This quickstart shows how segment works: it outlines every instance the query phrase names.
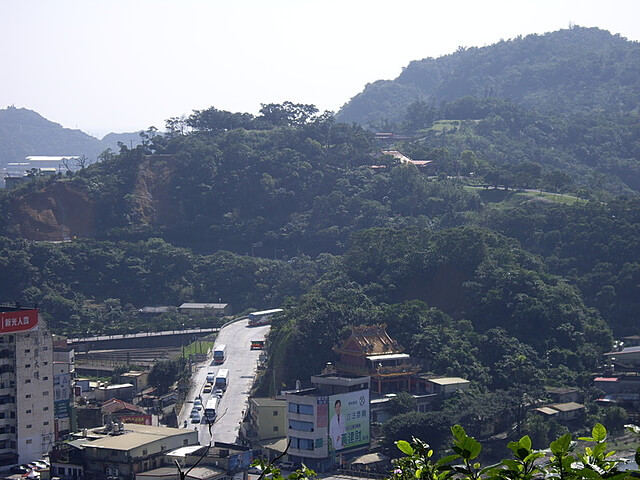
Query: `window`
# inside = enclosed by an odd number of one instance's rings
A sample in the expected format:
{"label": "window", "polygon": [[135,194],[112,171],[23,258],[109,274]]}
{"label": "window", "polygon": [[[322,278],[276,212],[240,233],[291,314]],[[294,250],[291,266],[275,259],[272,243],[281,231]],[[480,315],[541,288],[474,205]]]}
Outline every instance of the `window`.
{"label": "window", "polygon": [[26,442],[26,444],[30,444],[32,443],[32,439],[27,439]]}
{"label": "window", "polygon": [[27,394],[26,393],[25,398],[31,398],[31,394]]}
{"label": "window", "polygon": [[48,361],[44,361],[43,363],[44,365],[48,365]]}
{"label": "window", "polygon": [[293,403],[289,403],[289,412],[307,415],[313,415],[314,411],[313,409],[313,405],[299,404]]}
{"label": "window", "polygon": [[276,410],[273,411],[273,416],[278,416],[279,414],[280,413]]}
{"label": "window", "polygon": [[25,414],[26,413],[27,414],[31,414],[32,412],[32,410],[26,410]]}
{"label": "window", "polygon": [[312,422],[299,421],[295,420],[289,420],[289,428],[293,430],[309,432],[313,432],[314,430],[314,426]]}
{"label": "window", "polygon": [[25,349],[25,353],[29,353],[32,351],[29,349]]}
{"label": "window", "polygon": [[43,409],[44,411],[48,411],[49,409],[49,407],[44,407]]}
{"label": "window", "polygon": [[29,368],[32,366],[29,364],[25,364],[25,368]]}
{"label": "window", "polygon": [[296,448],[302,450],[314,450],[314,443],[313,439],[306,439],[293,437],[289,437],[291,438],[291,446],[292,448]]}
{"label": "window", "polygon": [[31,379],[26,379],[25,382],[27,384],[31,383]]}
{"label": "window", "polygon": [[42,394],[43,396],[47,396],[49,395],[49,391],[43,391]]}
{"label": "window", "polygon": [[148,454],[148,450],[147,449],[143,449],[142,451],[142,455],[146,455]]}
{"label": "window", "polygon": [[31,424],[27,424],[26,427],[28,429],[32,428],[32,425]]}
{"label": "window", "polygon": [[279,427],[277,426],[273,426],[273,430],[274,432],[278,432],[279,431]]}
{"label": "window", "polygon": [[48,376],[45,376],[41,379],[45,381],[48,380]]}
{"label": "window", "polygon": [[46,426],[49,425],[49,422],[47,421],[42,424]]}

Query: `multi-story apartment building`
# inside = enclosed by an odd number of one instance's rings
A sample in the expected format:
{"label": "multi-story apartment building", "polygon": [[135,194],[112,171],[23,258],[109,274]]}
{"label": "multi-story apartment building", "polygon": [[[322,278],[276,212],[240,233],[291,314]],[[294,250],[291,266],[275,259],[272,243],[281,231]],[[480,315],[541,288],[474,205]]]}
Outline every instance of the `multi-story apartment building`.
{"label": "multi-story apartment building", "polygon": [[0,306],[0,467],[37,460],[50,451],[54,443],[53,374],[53,359],[52,336],[45,322],[39,317],[37,309]]}
{"label": "multi-story apartment building", "polygon": [[318,471],[325,471],[337,464],[342,464],[346,457],[368,449],[370,442],[370,406],[369,399],[370,377],[340,373],[329,373],[310,377],[314,388],[285,392],[287,407],[287,421],[288,425],[287,440],[289,444],[288,457],[294,462],[302,463]]}

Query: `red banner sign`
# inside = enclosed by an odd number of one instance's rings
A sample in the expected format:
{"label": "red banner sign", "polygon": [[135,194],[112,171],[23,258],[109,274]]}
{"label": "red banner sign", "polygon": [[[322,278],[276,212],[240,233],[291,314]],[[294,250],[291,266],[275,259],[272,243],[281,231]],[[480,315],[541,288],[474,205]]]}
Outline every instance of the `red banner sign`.
{"label": "red banner sign", "polygon": [[38,309],[31,309],[29,310],[19,310],[8,312],[4,312],[0,313],[0,334],[6,334],[27,331],[36,328],[38,324]]}
{"label": "red banner sign", "polygon": [[119,417],[119,420],[124,423],[129,423],[145,425],[152,425],[152,416],[144,414],[142,415],[132,415]]}

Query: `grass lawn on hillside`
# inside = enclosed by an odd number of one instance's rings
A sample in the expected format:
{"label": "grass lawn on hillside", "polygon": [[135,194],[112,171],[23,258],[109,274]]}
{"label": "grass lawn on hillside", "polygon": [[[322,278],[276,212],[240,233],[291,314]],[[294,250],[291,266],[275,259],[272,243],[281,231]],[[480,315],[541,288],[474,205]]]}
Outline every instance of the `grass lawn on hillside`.
{"label": "grass lawn on hillside", "polygon": [[505,190],[501,188],[498,189],[473,186],[465,186],[466,189],[473,190],[480,196],[483,201],[493,203],[521,203],[525,201],[538,200],[569,205],[578,204],[586,204],[587,200],[571,195],[554,193],[535,190],[519,190],[513,189]]}

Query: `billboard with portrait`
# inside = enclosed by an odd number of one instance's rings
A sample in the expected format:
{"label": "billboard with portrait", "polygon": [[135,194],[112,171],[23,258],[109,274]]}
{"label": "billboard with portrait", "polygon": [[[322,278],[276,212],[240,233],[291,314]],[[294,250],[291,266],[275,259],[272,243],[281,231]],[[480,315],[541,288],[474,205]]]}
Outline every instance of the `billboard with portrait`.
{"label": "billboard with portrait", "polygon": [[336,452],[358,447],[368,445],[370,441],[370,426],[369,421],[370,415],[369,390],[361,390],[357,391],[345,393],[329,396],[329,436],[331,440],[331,444]]}

